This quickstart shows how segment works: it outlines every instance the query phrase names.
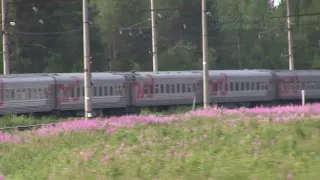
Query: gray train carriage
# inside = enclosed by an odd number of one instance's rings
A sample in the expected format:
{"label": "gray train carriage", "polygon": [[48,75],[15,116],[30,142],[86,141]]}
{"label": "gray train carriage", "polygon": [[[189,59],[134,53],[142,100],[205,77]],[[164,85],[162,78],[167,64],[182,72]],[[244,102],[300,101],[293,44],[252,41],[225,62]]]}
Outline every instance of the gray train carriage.
{"label": "gray train carriage", "polygon": [[201,74],[199,72],[185,71],[183,72],[175,71],[173,72],[136,72],[135,76],[136,80],[133,84],[133,93],[134,91],[133,101],[137,107],[163,106],[178,105],[192,105],[194,97],[196,92],[196,88],[197,84],[201,78]]}
{"label": "gray train carriage", "polygon": [[215,103],[240,103],[263,102],[272,101],[276,99],[276,85],[274,81],[275,76],[271,71],[259,70],[228,70],[224,71],[209,71],[209,86],[210,102]]}
{"label": "gray train carriage", "polygon": [[[110,73],[92,73],[92,97],[91,101],[95,116],[103,109],[110,109],[111,112],[114,109],[120,108],[125,109],[128,104],[130,96],[126,96],[127,90],[124,85],[125,85],[127,81],[126,77],[122,74]],[[77,115],[83,115],[84,103],[84,73],[62,73],[60,74],[55,74],[56,81],[57,97],[56,109],[62,111],[78,110]]]}
{"label": "gray train carriage", "polygon": [[285,101],[294,100],[301,100],[301,90],[305,90],[305,95],[306,99],[319,100],[320,98],[320,71],[312,70],[299,70],[297,71],[277,71],[276,73],[277,77],[278,93],[278,99],[281,100],[287,100]]}
{"label": "gray train carriage", "polygon": [[0,114],[3,115],[9,113],[24,114],[29,113],[52,112],[54,102],[52,93],[54,90],[52,88],[54,84],[54,79],[47,74],[12,74],[10,75],[4,75],[0,76],[0,110]]}

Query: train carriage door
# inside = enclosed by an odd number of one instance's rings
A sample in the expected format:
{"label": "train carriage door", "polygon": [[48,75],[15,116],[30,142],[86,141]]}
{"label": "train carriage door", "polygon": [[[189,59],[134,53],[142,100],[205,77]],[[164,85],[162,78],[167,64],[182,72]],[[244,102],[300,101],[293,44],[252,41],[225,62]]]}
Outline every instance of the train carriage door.
{"label": "train carriage door", "polygon": [[125,76],[124,89],[123,93],[125,104],[128,106],[133,106],[134,104],[134,98],[133,93],[134,95],[133,91],[134,92],[132,84],[134,84],[135,78],[136,77],[132,76],[126,75],[128,76]]}

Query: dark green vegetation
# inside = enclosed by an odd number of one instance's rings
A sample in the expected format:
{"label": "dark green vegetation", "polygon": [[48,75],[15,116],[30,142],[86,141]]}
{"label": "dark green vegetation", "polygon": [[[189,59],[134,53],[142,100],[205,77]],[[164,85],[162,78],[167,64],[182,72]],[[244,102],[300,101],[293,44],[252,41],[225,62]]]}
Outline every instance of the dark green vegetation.
{"label": "dark green vegetation", "polygon": [[[57,118],[53,116],[46,116],[38,117],[21,115],[18,116],[14,114],[9,114],[0,118],[0,129],[3,128],[21,126],[35,125],[55,123],[65,121],[70,121],[76,119],[76,117],[64,118]],[[172,107],[166,110],[160,111],[159,110],[155,111],[148,108],[143,108],[140,113],[140,115],[154,114],[161,115],[168,115],[172,114],[183,113],[192,110],[192,106],[178,106],[176,107]]]}
{"label": "dark green vegetation", "polygon": [[[10,56],[11,72],[20,73],[49,72],[83,72],[83,58],[81,1],[67,0],[44,0],[40,1],[34,0],[9,0],[8,22],[15,21],[16,27],[9,26]],[[288,51],[285,12],[285,4],[281,4],[278,8],[271,9],[267,0],[260,1],[252,0],[238,2],[233,0],[208,0],[208,11],[212,14],[208,18],[208,33],[210,69],[232,69],[255,68],[288,69],[287,57]],[[150,9],[149,0],[90,0],[90,19],[92,23],[90,29],[92,64],[92,71],[125,71],[133,69],[140,70],[152,70],[151,41],[151,29],[141,29],[142,35],[135,35],[141,31],[133,28],[131,37],[128,30],[124,30],[121,36],[118,29],[129,27],[135,24],[140,24],[134,27],[149,27]],[[201,69],[201,8],[199,0],[156,0],[156,9],[170,9],[156,12],[161,14],[162,18],[157,18],[159,31],[159,70],[178,70]],[[320,28],[320,16],[316,14],[307,16],[296,16],[292,18],[293,46],[295,61],[295,68],[300,69],[320,69],[318,36]],[[303,1],[291,0],[291,14],[307,14],[319,12],[320,0],[309,0]],[[37,13],[32,9],[33,5],[38,8]],[[38,22],[43,19],[43,24]]]}
{"label": "dark green vegetation", "polygon": [[221,120],[197,118],[168,124],[158,124],[146,126],[139,125],[130,129],[124,128],[109,136],[103,131],[72,133],[49,137],[34,136],[26,132],[24,136],[29,141],[21,144],[0,144],[0,171],[9,179],[33,180],[52,179],[190,179],[232,179],[236,180],[245,179],[284,179],[288,176],[293,176],[293,179],[301,179],[316,180],[319,176],[320,160],[320,140],[319,132],[320,120],[298,121],[284,125],[274,124],[260,124],[253,120],[248,123],[239,121],[235,123],[225,123]]}
{"label": "dark green vegetation", "polygon": [[10,114],[0,118],[0,128],[8,127],[23,126],[41,124],[53,123],[61,121],[64,119],[58,119],[55,117],[50,117],[48,116],[40,118],[36,118],[31,116],[27,117],[28,116],[19,116],[12,114]]}

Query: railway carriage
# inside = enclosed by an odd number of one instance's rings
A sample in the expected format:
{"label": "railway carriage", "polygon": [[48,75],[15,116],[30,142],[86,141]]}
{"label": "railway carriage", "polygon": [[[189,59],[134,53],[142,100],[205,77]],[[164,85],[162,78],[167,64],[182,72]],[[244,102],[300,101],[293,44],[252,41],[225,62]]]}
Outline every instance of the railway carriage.
{"label": "railway carriage", "polygon": [[[113,111],[118,108],[125,109],[128,105],[130,96],[128,94],[126,86],[127,80],[123,74],[111,73],[93,73],[91,78],[92,82],[92,96],[91,101],[94,112],[96,114],[100,113],[102,109],[109,109],[109,111]],[[84,85],[84,77],[83,73],[62,73],[58,74],[55,74],[57,95],[56,96],[57,101],[55,108],[57,111],[61,111],[78,110],[77,115],[83,114],[84,100],[85,96]]]}
{"label": "railway carriage", "polygon": [[274,76],[271,71],[251,70],[230,70],[226,71],[210,71],[209,74],[210,79],[209,82],[210,100],[211,102],[224,103],[242,102],[246,103],[251,102],[259,102],[272,101],[276,99],[275,89]]}
{"label": "railway carriage", "polygon": [[150,106],[158,106],[181,105],[188,105],[192,104],[196,91],[196,86],[201,78],[201,74],[197,72],[158,72],[157,73],[151,72],[136,72],[136,82],[134,83],[135,95],[134,99],[135,105],[139,107]]}
{"label": "railway carriage", "polygon": [[21,114],[26,113],[47,112],[51,112],[54,102],[54,98],[51,92],[54,91],[53,87],[54,83],[54,79],[47,74],[26,74],[22,75],[16,74],[11,75],[4,75],[0,76],[0,90],[1,88],[0,97],[0,114],[2,115],[10,113],[16,113]]}
{"label": "railway carriage", "polygon": [[275,72],[277,76],[277,85],[278,99],[282,101],[295,100],[300,100],[301,98],[301,90],[305,90],[306,99],[320,100],[320,71],[313,71],[315,70],[307,71],[301,70],[299,71],[279,71]]}
{"label": "railway carriage", "polygon": [[[135,108],[139,109],[143,107],[165,107],[177,105],[191,105],[195,99],[196,104],[202,103],[203,99],[203,76],[202,71],[198,70],[192,71],[143,72],[104,72],[92,73],[92,99],[91,99],[93,111],[97,116],[102,110],[104,114],[116,114],[131,113]],[[320,100],[320,71],[283,71],[261,70],[211,70],[209,73],[209,98],[211,104],[221,104],[227,106],[248,106],[259,104],[300,101],[301,97],[301,90],[306,90],[306,100],[311,101]],[[59,73],[53,74],[40,73],[38,74],[22,74],[0,75],[0,115],[11,113],[16,113],[20,114],[29,113],[49,113],[53,112],[64,113],[71,115],[83,116],[84,102],[84,78],[83,73]]]}

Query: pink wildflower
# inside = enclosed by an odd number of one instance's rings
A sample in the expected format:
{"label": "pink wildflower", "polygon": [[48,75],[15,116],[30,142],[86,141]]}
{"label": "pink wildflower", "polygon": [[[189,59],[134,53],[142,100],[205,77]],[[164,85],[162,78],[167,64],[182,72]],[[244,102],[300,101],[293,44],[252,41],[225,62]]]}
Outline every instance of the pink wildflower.
{"label": "pink wildflower", "polygon": [[117,131],[117,128],[109,128],[105,131],[106,135],[107,133],[108,135],[113,133]]}
{"label": "pink wildflower", "polygon": [[[96,118],[89,121],[82,119],[66,122],[55,123],[55,126],[44,126],[32,132],[32,134],[43,136],[48,136],[60,134],[60,133],[69,134],[74,131],[81,131],[85,132],[106,129],[104,133],[109,134],[114,133],[118,127],[130,127],[136,124],[165,123],[167,123],[192,117],[199,117],[220,118],[231,122],[235,126],[235,121],[248,121],[253,115],[263,123],[268,123],[270,118],[276,123],[286,123],[293,120],[301,120],[305,118],[320,118],[320,103],[318,104],[310,104],[303,106],[287,106],[268,108],[262,107],[248,108],[232,109],[216,108],[202,109],[186,112],[188,113],[165,116],[147,115],[130,115],[119,117],[114,117],[103,119]],[[0,143],[28,141],[16,135],[6,134],[0,131]],[[193,143],[203,140],[207,137],[205,136],[193,139]],[[231,116],[237,115],[239,117],[228,120],[231,117],[225,118],[220,117]],[[142,136],[138,138],[142,142]],[[206,127],[209,131],[212,128]],[[193,130],[197,130],[194,127]],[[167,140],[170,141],[169,137]]]}
{"label": "pink wildflower", "polygon": [[172,150],[168,150],[167,153],[169,157],[173,157],[174,153]]}
{"label": "pink wildflower", "polygon": [[293,174],[290,172],[288,172],[287,176],[287,180],[292,180]]}
{"label": "pink wildflower", "polygon": [[191,151],[190,153],[189,151],[186,155],[187,158],[191,157],[192,155]]}

